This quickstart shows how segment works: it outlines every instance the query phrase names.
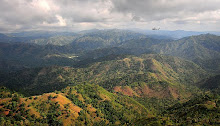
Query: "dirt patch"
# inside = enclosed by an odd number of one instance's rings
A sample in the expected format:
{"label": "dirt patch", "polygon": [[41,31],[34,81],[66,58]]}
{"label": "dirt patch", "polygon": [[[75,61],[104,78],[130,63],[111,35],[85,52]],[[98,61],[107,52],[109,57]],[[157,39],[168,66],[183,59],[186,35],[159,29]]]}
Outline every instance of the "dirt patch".
{"label": "dirt patch", "polygon": [[7,109],[3,112],[5,114],[3,115],[8,115],[10,111],[11,110]]}
{"label": "dirt patch", "polygon": [[117,92],[119,92],[123,94],[123,95],[134,96],[138,96],[137,93],[132,90],[133,89],[128,86],[123,86],[125,87],[120,86],[116,86],[115,88],[114,86],[114,91]]}
{"label": "dirt patch", "polygon": [[128,58],[127,58],[123,59],[123,60],[128,68],[130,68],[130,63],[128,63],[132,60]]}
{"label": "dirt patch", "polygon": [[153,89],[148,87],[147,85],[143,85],[143,86],[136,87],[132,89],[131,87],[127,86],[118,86],[114,87],[114,91],[117,92],[119,92],[123,94],[124,95],[133,96],[144,97],[148,96],[147,97],[166,98],[172,98],[177,99],[179,97],[179,93],[178,93],[177,89],[169,87],[165,88],[164,88],[159,85],[153,88]]}
{"label": "dirt patch", "polygon": [[216,107],[216,103],[212,101],[207,101],[206,104],[209,105],[213,105],[211,106]]}
{"label": "dirt patch", "polygon": [[42,69],[38,72],[38,76],[42,75],[46,75],[47,74],[47,70],[48,69],[44,68]]}
{"label": "dirt patch", "polygon": [[96,112],[96,109],[94,107],[93,108],[91,104],[88,104],[87,106],[87,110],[89,110],[91,112]]}
{"label": "dirt patch", "polygon": [[179,94],[176,88],[173,88],[169,87],[168,89],[171,95],[171,97],[172,95],[174,99],[177,99],[179,96]]}
{"label": "dirt patch", "polygon": [[135,87],[134,90],[139,96],[144,97],[148,96],[149,97],[164,98],[170,98],[172,97],[176,99],[180,96],[179,95],[177,89],[169,87],[167,88],[163,88],[159,86],[155,87],[155,89],[152,89],[150,88],[146,85],[145,85],[141,87]]}
{"label": "dirt patch", "polygon": [[71,68],[69,67],[63,67],[64,70],[67,71]]}
{"label": "dirt patch", "polygon": [[72,103],[72,101],[71,101],[67,98],[64,96],[60,94],[55,94],[53,92],[53,97],[56,95],[57,95],[57,98],[53,98],[52,100],[52,101],[57,102],[59,103],[62,108],[64,108],[64,105],[69,104],[69,109],[74,112],[79,113],[82,109],[79,107]]}

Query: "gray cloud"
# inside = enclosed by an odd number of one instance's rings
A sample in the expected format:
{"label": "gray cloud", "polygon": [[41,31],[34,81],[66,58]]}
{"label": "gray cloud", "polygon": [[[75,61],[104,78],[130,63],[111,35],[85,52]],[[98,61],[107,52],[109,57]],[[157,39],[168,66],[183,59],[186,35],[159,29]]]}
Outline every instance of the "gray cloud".
{"label": "gray cloud", "polygon": [[204,0],[137,0],[139,1],[131,0],[112,0],[113,6],[112,11],[114,12],[118,12],[126,14],[130,13],[137,16],[144,18],[144,19],[149,21],[156,20],[161,20],[169,18],[182,18],[190,16],[195,16],[199,13],[203,13],[208,11],[212,11],[219,10],[220,1],[218,0],[208,0],[210,1]]}
{"label": "gray cloud", "polygon": [[151,27],[162,25],[165,29],[176,30],[174,29],[195,30],[203,30],[201,24],[207,27],[208,30],[218,30],[216,26],[219,26],[220,14],[220,0],[208,0],[210,1],[202,0],[133,0],[12,0],[0,0],[0,32],[8,32],[28,30],[57,30],[81,30],[93,28],[144,28],[151,29]]}

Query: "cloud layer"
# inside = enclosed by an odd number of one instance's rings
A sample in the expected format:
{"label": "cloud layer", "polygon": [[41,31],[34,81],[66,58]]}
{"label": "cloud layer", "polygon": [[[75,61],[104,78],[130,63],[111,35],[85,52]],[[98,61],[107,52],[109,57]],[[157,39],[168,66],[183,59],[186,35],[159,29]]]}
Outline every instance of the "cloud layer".
{"label": "cloud layer", "polygon": [[33,0],[0,0],[0,32],[9,32],[33,30],[55,30],[72,31],[89,29],[94,28],[135,28],[150,29],[153,27],[160,27],[165,30],[176,30],[180,29],[187,30],[201,30],[199,31],[209,30],[216,31],[220,25],[220,1],[218,0],[170,0],[100,0]]}

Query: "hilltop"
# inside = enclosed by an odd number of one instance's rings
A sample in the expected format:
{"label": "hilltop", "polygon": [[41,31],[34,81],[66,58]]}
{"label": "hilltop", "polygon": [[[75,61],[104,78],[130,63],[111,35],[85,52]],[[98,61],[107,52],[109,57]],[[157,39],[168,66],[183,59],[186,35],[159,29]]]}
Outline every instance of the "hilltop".
{"label": "hilltop", "polygon": [[125,124],[132,123],[135,118],[139,118],[141,116],[149,116],[151,115],[145,107],[133,99],[128,97],[114,94],[109,92],[97,85],[84,84],[71,87],[67,87],[60,91],[56,91],[55,93],[48,93],[37,96],[26,97],[22,97],[17,94],[12,94],[12,98],[6,98],[0,99],[1,119],[1,124],[4,125],[14,124],[21,125],[43,125],[47,124],[52,125],[67,125],[71,124],[80,125],[99,125],[97,124],[108,125],[115,124],[119,125]]}

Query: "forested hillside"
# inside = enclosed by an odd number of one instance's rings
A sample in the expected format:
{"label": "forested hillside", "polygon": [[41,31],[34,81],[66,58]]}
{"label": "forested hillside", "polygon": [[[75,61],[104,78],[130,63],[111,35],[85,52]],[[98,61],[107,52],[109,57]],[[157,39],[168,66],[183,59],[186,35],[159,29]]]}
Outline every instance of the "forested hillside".
{"label": "forested hillside", "polygon": [[210,69],[213,70],[219,70],[219,64],[218,64],[220,57],[220,49],[219,51],[220,45],[220,37],[215,35],[208,34],[204,34],[204,35],[195,36],[187,37],[176,41],[170,42],[172,43],[161,44],[153,46],[153,50],[159,53],[164,54],[181,57],[186,59],[191,60],[198,64],[204,68]]}
{"label": "forested hillside", "polygon": [[130,86],[133,88],[137,88],[141,85],[151,85],[151,83],[159,84],[160,88],[166,85],[169,87],[169,85],[178,88],[178,84],[193,84],[208,75],[204,70],[194,63],[177,58],[166,56],[154,54],[148,54],[146,55],[141,55],[140,57],[132,56],[128,56],[124,58],[107,61],[99,62],[94,63],[84,68],[58,67],[49,67],[33,69],[29,69],[23,70],[13,73],[8,76],[7,74],[2,76],[1,86],[2,85],[6,86],[18,91],[22,91],[26,93],[30,92],[32,94],[36,94],[33,92],[44,93],[42,92],[52,91],[56,89],[59,90],[67,85],[75,85],[75,84],[87,81],[87,82],[96,83],[102,86],[107,89],[111,90],[119,86]]}
{"label": "forested hillside", "polygon": [[55,93],[50,93],[39,95],[40,96],[22,97],[15,93],[9,95],[6,88],[1,87],[1,91],[8,94],[9,98],[4,98],[0,99],[1,118],[1,125],[10,125],[14,124],[19,125],[43,125],[47,124],[52,125],[70,125],[68,124],[77,125],[114,125],[132,124],[135,119],[143,116],[147,117],[151,115],[145,107],[133,99],[126,96],[118,95],[109,92],[97,85],[85,84],[80,84],[73,87],[67,87],[60,91],[56,91]]}

